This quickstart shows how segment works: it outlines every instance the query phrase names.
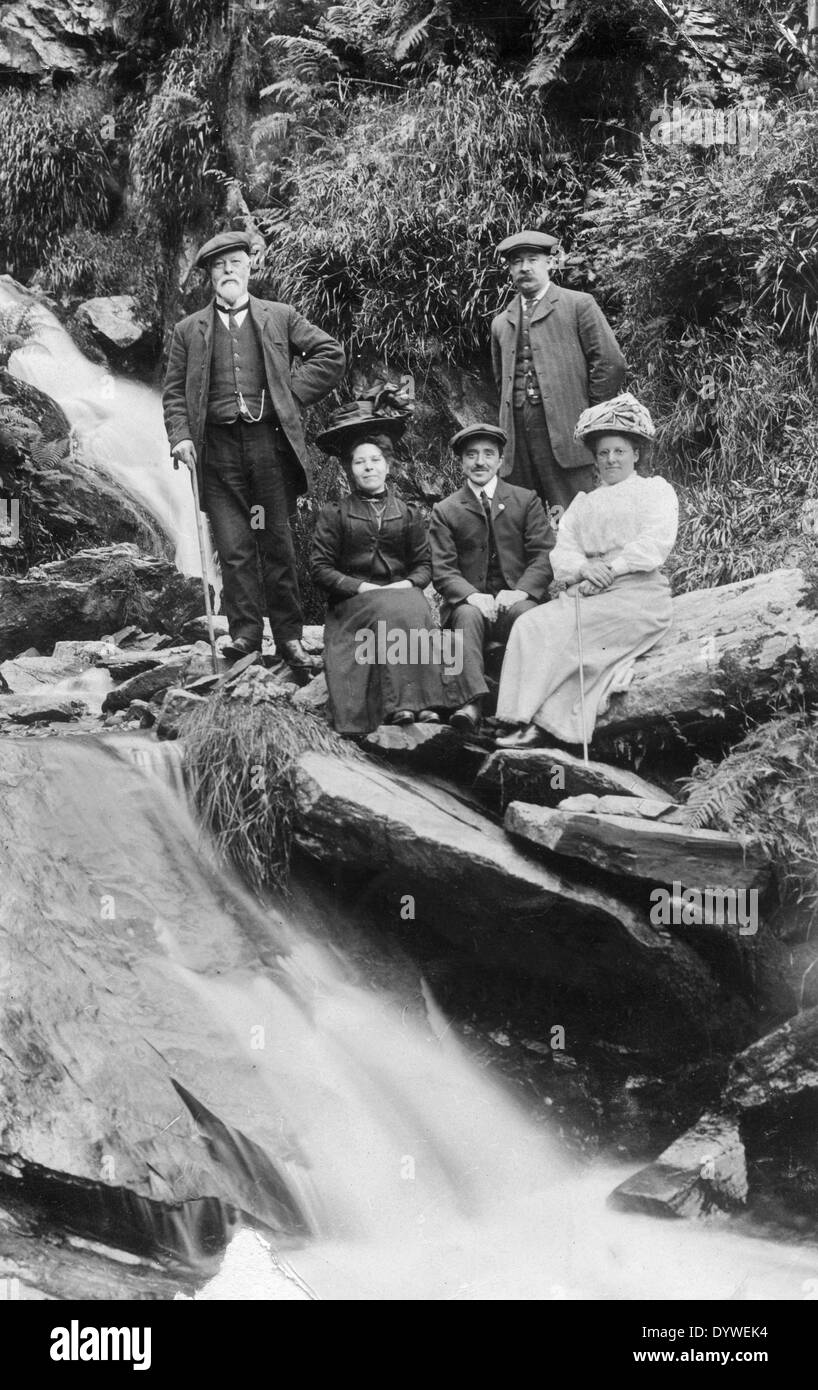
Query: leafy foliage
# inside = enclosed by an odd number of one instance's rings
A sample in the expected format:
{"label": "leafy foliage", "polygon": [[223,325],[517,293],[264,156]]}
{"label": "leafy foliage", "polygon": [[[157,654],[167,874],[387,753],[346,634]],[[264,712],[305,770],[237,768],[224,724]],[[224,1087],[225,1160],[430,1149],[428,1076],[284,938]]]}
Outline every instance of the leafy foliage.
{"label": "leafy foliage", "polygon": [[53,296],[83,297],[128,294],[135,295],[143,321],[150,323],[155,318],[166,274],[165,257],[149,227],[131,225],[109,232],[95,232],[80,228],[60,237],[42,275],[42,286]]}
{"label": "leafy foliage", "polygon": [[676,589],[729,582],[798,558],[799,512],[805,500],[817,494],[815,381],[818,359],[818,187],[809,172],[818,156],[818,130],[808,110],[790,104],[759,131],[759,150],[713,157],[683,149],[647,147],[637,159],[621,160],[602,176],[582,217],[576,259],[613,319],[632,368],[636,392],[644,397],[661,427],[657,462],[686,489],[686,518],[671,563]]}
{"label": "leafy foliage", "polygon": [[305,312],[351,343],[352,351],[380,353],[406,364],[469,359],[488,345],[488,322],[502,294],[505,276],[495,252],[496,243],[514,227],[549,216],[549,226],[564,227],[577,210],[582,190],[568,160],[553,149],[550,131],[537,104],[511,79],[498,87],[487,64],[452,71],[441,69],[433,81],[413,84],[396,100],[364,95],[350,102],[344,134],[328,136],[318,150],[305,142],[291,157],[291,195],[287,212],[269,214],[270,249],[266,265],[267,282],[274,294],[297,300]]}
{"label": "leafy foliage", "polygon": [[216,207],[224,180],[223,159],[218,120],[207,90],[218,56],[200,48],[186,47],[175,50],[165,68],[160,90],[142,108],[133,143],[131,169],[137,196],[146,209],[170,233],[178,233],[183,226],[203,218]]}
{"label": "leafy foliage", "polygon": [[7,90],[0,94],[0,255],[19,273],[27,266],[42,260],[61,232],[73,226],[104,227],[109,223],[118,197],[105,135],[110,103],[105,95],[89,89],[72,89],[58,95]]}
{"label": "leafy foliage", "polygon": [[818,913],[818,819],[814,813],[818,798],[818,723],[806,713],[785,714],[751,731],[720,764],[701,761],[688,784],[688,807],[691,825],[753,835],[765,845],[775,864],[780,894],[784,901],[807,902],[813,914]]}

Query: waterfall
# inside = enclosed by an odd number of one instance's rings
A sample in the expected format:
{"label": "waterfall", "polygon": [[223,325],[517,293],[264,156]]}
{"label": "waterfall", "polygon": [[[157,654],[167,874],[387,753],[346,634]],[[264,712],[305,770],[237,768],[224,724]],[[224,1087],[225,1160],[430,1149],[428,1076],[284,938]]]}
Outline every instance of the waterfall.
{"label": "waterfall", "polygon": [[[112,1114],[144,1116],[134,1084],[150,1070],[152,1104],[166,1092],[155,1126],[191,1124],[189,1148],[204,1134],[211,1171],[274,1213],[282,1204],[297,1216],[283,1246],[270,1230],[232,1221],[229,1208],[213,1206],[212,1187],[186,1187],[168,1218],[168,1167],[152,1149],[151,1164],[163,1181],[165,1206],[136,1213],[184,1252],[203,1225],[229,1241],[221,1268],[201,1290],[202,1298],[495,1300],[679,1298],[799,1298],[818,1275],[818,1251],[681,1222],[663,1222],[606,1208],[605,1197],[627,1172],[608,1163],[580,1167],[454,1036],[426,988],[402,999],[375,989],[298,917],[259,907],[231,871],[219,865],[212,843],[192,816],[179,786],[179,753],[130,735],[0,741],[2,877],[0,932],[18,932],[18,952],[50,960],[50,971],[30,974],[31,1018],[48,1022],[51,990],[63,1008],[55,1037],[75,1061],[58,1084],[68,1089],[90,1053],[94,1085],[110,1075]],[[80,1075],[86,1099],[75,1115],[31,1113],[28,1126],[45,1150],[70,1126],[75,1147],[95,1092]],[[94,911],[100,892],[116,901],[116,918],[105,924]],[[6,827],[13,821],[25,839],[24,849]],[[18,1008],[29,1009],[25,990],[17,989]],[[105,1119],[98,1105],[90,1139]]]}
{"label": "waterfall", "polygon": [[[76,444],[86,462],[108,474],[133,498],[142,504],[176,543],[175,562],[182,573],[192,575],[201,573],[192,491],[186,469],[173,470],[164,426],[159,391],[145,384],[113,373],[86,358],[52,312],[33,294],[8,276],[0,276],[0,308],[27,309],[33,321],[33,332],[25,344],[10,355],[9,370],[15,377],[40,389],[60,405],[71,424]],[[215,564],[211,551],[208,556],[208,572],[215,586]]]}

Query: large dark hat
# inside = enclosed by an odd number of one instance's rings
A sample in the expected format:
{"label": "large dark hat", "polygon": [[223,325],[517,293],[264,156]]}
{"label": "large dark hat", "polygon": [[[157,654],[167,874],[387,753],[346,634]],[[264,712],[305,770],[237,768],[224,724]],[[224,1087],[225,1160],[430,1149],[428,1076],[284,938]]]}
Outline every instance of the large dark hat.
{"label": "large dark hat", "polygon": [[357,441],[371,435],[386,435],[396,440],[405,432],[408,421],[406,416],[380,414],[376,408],[376,401],[371,399],[358,399],[341,406],[332,414],[329,427],[316,437],[316,444],[327,453],[340,456],[343,451],[354,446]]}
{"label": "large dark hat", "polygon": [[240,230],[222,232],[207,241],[200,249],[195,257],[194,266],[203,267],[210,259],[233,250],[241,250],[250,255],[254,248],[254,241],[251,235],[245,231]]}
{"label": "large dark hat", "polygon": [[506,238],[498,244],[497,249],[498,253],[507,258],[522,250],[530,250],[545,254],[549,254],[555,251],[560,244],[558,239],[548,234],[533,230],[523,230]]}
{"label": "large dark hat", "polygon": [[461,453],[466,442],[471,438],[490,438],[497,442],[501,451],[505,448],[507,441],[506,433],[498,426],[482,423],[478,423],[462,429],[453,436],[450,441],[450,448],[456,453]]}

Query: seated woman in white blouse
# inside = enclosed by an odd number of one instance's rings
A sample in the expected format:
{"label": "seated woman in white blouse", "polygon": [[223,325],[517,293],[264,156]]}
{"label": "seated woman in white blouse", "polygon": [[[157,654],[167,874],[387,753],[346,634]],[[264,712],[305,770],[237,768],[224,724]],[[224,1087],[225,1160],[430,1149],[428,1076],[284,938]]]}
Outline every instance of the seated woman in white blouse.
{"label": "seated woman in white blouse", "polygon": [[523,727],[495,741],[502,747],[535,747],[553,737],[572,745],[583,740],[575,593],[580,592],[586,732],[590,740],[597,717],[613,689],[623,686],[634,660],[655,645],[671,626],[672,612],[669,584],[660,569],[676,541],[679,507],[674,489],[663,478],[641,476],[636,470],[656,432],[649,414],[629,392],[620,396],[584,411],[574,432],[593,452],[602,484],[594,492],[577,494],[562,517],[551,557],[554,579],[563,589],[556,599],[523,615],[513,627],[504,661],[497,704],[497,719]]}

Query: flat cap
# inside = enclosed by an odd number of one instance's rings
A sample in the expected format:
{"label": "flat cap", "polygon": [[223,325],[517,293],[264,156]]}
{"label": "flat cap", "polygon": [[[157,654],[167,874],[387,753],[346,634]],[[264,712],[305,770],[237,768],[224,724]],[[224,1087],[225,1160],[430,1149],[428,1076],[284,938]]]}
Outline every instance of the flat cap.
{"label": "flat cap", "polygon": [[497,426],[483,423],[477,423],[461,430],[450,439],[450,449],[459,454],[466,442],[472,438],[489,438],[497,442],[502,451],[508,441],[505,432]]}
{"label": "flat cap", "polygon": [[553,252],[560,244],[558,239],[548,234],[538,231],[524,230],[506,238],[498,244],[497,250],[501,255],[508,257],[517,252],[525,249],[547,254]]}
{"label": "flat cap", "polygon": [[241,250],[251,255],[253,247],[253,241],[249,233],[240,230],[219,233],[204,244],[197,253],[194,263],[195,267],[202,267],[210,259],[220,254],[235,250]]}

